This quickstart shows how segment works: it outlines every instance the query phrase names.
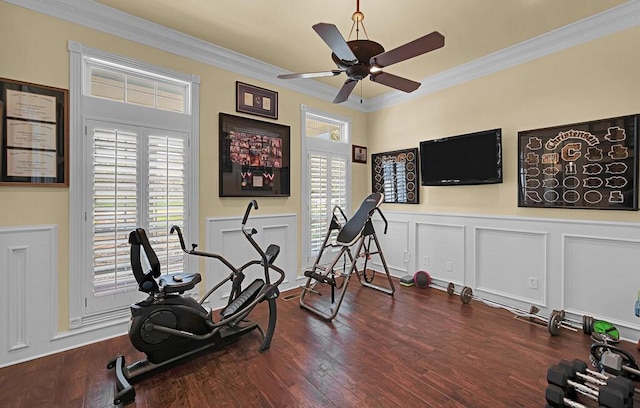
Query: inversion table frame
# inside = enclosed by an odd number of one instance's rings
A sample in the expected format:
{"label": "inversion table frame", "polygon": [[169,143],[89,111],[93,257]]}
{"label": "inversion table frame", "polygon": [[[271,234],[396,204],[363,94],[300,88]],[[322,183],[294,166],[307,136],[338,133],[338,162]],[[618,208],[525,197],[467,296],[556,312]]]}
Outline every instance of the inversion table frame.
{"label": "inversion table frame", "polygon": [[[395,289],[382,251],[371,220],[372,215],[377,211],[385,223],[385,235],[389,224],[379,208],[384,199],[383,193],[373,193],[365,199],[354,216],[341,226],[335,213],[336,208],[344,215],[339,207],[335,207],[330,225],[319,253],[312,268],[304,272],[307,280],[300,297],[300,306],[327,320],[333,320],[337,315],[341,304],[346,292],[351,275],[355,272],[362,285],[393,296]],[[312,304],[305,302],[306,294],[313,293],[319,294],[314,289],[318,283],[331,285],[331,313],[327,313]],[[389,283],[389,288],[378,286],[371,283],[375,275],[375,270],[371,278],[367,277],[367,262],[372,254],[379,256]],[[341,285],[337,283],[335,268],[341,257],[346,254],[350,263],[348,272],[343,272],[338,276],[345,278]],[[328,266],[321,265],[320,261],[325,249],[339,246],[340,250]],[[329,242],[330,235],[335,230],[339,230],[335,245]],[[358,270],[357,260],[364,255],[364,266],[362,271]],[[340,290],[336,304],[334,304],[335,298],[335,288]],[[375,244],[375,251],[371,252],[371,239]],[[351,251],[351,247],[357,244],[355,253]]]}

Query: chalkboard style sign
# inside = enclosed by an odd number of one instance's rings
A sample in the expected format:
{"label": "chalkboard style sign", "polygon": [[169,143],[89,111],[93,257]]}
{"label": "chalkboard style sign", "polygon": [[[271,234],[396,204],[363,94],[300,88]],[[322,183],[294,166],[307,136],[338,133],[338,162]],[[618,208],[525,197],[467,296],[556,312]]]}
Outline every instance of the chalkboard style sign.
{"label": "chalkboard style sign", "polygon": [[412,148],[381,153],[372,154],[372,189],[374,193],[379,192],[384,194],[384,203],[391,203],[419,204],[419,189],[420,185],[419,178],[418,148]]}
{"label": "chalkboard style sign", "polygon": [[637,179],[637,137],[638,115],[620,117],[535,130],[522,131],[518,133],[519,170],[518,185],[519,193],[518,206],[526,207],[633,210],[638,210]]}

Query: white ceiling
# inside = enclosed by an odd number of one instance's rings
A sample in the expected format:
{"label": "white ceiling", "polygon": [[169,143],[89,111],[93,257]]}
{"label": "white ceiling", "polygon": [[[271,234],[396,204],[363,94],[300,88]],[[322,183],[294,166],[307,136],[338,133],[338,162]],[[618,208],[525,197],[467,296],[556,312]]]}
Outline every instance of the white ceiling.
{"label": "white ceiling", "polygon": [[[440,31],[445,37],[445,47],[390,67],[384,71],[418,81],[593,15],[626,2],[624,0],[362,0],[359,7],[365,16],[364,23],[369,39],[380,43],[389,50],[433,31]],[[281,68],[283,72],[309,72],[330,70],[336,68],[330,57],[331,51],[311,28],[314,23],[323,22],[335,24],[345,39],[355,39],[355,34],[348,38],[352,23],[351,16],[356,8],[356,0],[134,0],[96,0],[103,4]],[[393,89],[366,80],[353,93],[371,99]],[[333,78],[317,79],[338,89],[347,77],[343,74]],[[295,79],[287,81],[315,81],[310,79]]]}

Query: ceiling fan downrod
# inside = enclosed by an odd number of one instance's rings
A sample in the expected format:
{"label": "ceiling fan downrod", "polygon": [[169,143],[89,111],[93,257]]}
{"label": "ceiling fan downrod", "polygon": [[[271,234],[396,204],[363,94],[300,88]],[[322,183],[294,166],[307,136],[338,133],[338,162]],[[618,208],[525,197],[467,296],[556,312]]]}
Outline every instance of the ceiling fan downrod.
{"label": "ceiling fan downrod", "polygon": [[356,29],[356,40],[360,39],[359,38],[359,30],[361,25],[367,40],[369,39],[363,22],[364,18],[364,14],[360,11],[359,6],[359,0],[356,0],[356,11],[353,13],[351,18],[353,22],[348,39],[350,39],[353,32],[354,26]]}

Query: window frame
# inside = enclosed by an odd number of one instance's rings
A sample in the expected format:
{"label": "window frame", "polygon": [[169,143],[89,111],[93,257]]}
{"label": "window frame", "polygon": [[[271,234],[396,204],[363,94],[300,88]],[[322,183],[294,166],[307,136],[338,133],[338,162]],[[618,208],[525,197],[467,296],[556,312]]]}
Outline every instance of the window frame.
{"label": "window frame", "polygon": [[[88,311],[87,306],[88,288],[93,288],[93,274],[89,275],[86,271],[92,271],[92,263],[87,265],[86,255],[94,243],[86,241],[86,229],[91,226],[86,221],[89,215],[85,213],[88,208],[89,191],[93,188],[91,181],[85,174],[92,156],[87,157],[88,146],[86,120],[115,122],[154,129],[188,133],[186,152],[185,177],[189,177],[190,183],[186,186],[185,195],[187,210],[185,214],[185,240],[197,242],[199,235],[198,221],[199,217],[199,87],[200,78],[196,75],[184,74],[128,58],[85,47],[80,43],[69,40],[68,47],[70,62],[70,159],[69,214],[69,330],[90,326],[95,329],[121,323],[129,318],[129,307],[119,305]],[[186,102],[187,113],[179,113],[167,110],[159,110],[120,102],[116,102],[85,95],[85,61],[91,58],[108,61],[121,66],[130,67],[141,72],[150,72],[159,77],[172,78],[190,84],[190,94]],[[158,110],[169,125],[162,125],[141,119],[140,112],[148,112]],[[199,261],[185,257],[185,272],[197,272],[199,268]]]}
{"label": "window frame", "polygon": [[[315,262],[315,257],[311,257],[310,214],[310,186],[308,182],[310,174],[308,155],[312,152],[318,152],[346,159],[346,208],[341,208],[350,217],[351,209],[352,162],[351,151],[352,147],[351,126],[351,119],[311,108],[305,105],[301,105],[301,150],[302,164],[301,191],[303,195],[301,201],[302,227],[301,225],[302,237],[301,241],[302,249],[302,254],[301,258],[302,268],[299,272],[299,276]],[[307,135],[306,124],[309,116],[320,118],[325,121],[343,126],[343,138],[342,142],[319,141]]]}

